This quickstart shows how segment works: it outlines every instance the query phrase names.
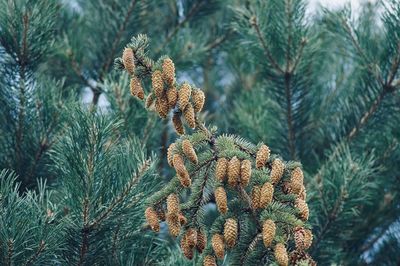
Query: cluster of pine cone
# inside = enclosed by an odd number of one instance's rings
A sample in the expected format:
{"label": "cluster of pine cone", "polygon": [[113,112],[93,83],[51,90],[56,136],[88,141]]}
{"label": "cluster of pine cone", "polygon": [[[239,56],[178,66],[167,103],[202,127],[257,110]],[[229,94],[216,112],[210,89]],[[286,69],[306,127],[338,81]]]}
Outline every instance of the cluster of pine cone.
{"label": "cluster of pine cone", "polygon": [[[230,249],[236,246],[239,240],[241,218],[238,215],[234,216],[229,212],[227,191],[234,190],[238,192],[234,198],[244,193],[247,197],[242,198],[248,205],[259,225],[257,235],[267,250],[273,250],[275,260],[278,265],[283,266],[290,264],[295,265],[302,261],[306,261],[310,265],[316,265],[306,251],[311,246],[313,237],[312,232],[303,226],[295,226],[288,232],[283,222],[268,216],[261,218],[261,212],[275,202],[279,202],[275,192],[294,195],[295,200],[285,202],[284,205],[291,205],[296,211],[297,220],[308,221],[309,211],[306,201],[306,192],[303,182],[303,173],[300,167],[286,167],[284,162],[278,158],[270,155],[270,149],[264,144],[260,145],[257,151],[245,151],[247,155],[246,159],[241,159],[236,156],[221,156],[216,150],[209,164],[215,163],[214,177],[215,181],[214,197],[217,208],[223,219],[223,227],[208,237],[209,232],[203,228],[199,228],[197,224],[184,216],[188,208],[181,209],[181,204],[178,192],[181,188],[190,188],[196,173],[187,171],[201,168],[196,150],[200,151],[201,147],[194,147],[191,141],[185,136],[182,140],[171,144],[168,149],[167,158],[168,164],[175,169],[181,187],[163,195],[161,201],[157,201],[156,205],[148,207],[145,212],[145,217],[151,229],[157,232],[160,230],[160,222],[166,222],[170,233],[174,238],[181,235],[180,246],[185,258],[192,259],[196,250],[201,253],[208,247],[203,258],[203,265],[208,266],[217,265],[217,260],[224,258],[226,250]],[[193,88],[187,83],[177,85],[175,77],[175,67],[171,59],[164,57],[152,68],[151,75],[152,92],[146,97],[146,108],[155,110],[161,118],[166,118],[169,112],[173,110],[172,121],[176,130],[179,135],[185,135],[184,127],[181,119],[182,115],[190,128],[196,128],[196,114],[202,110],[206,98],[201,90]],[[132,48],[126,48],[123,53],[122,60],[124,68],[131,76],[130,93],[143,101],[145,97],[141,79],[135,76],[135,57]],[[257,180],[253,174],[257,171],[270,178]],[[288,247],[290,241],[294,242],[295,249],[288,254]],[[215,136],[206,136],[213,138],[207,140],[211,146],[215,145]],[[283,238],[278,233],[283,230],[288,235]],[[192,208],[202,208],[196,205]]]}
{"label": "cluster of pine cone", "polygon": [[[159,60],[152,72],[151,78],[152,90],[147,96],[145,105],[147,109],[154,109],[161,118],[167,118],[169,112],[173,109],[172,121],[176,131],[179,135],[183,135],[185,132],[181,117],[183,116],[188,126],[193,129],[196,127],[196,119],[195,115],[202,110],[205,102],[205,96],[203,91],[197,88],[194,88],[189,84],[185,82],[179,86],[176,82],[175,75],[175,66],[171,59],[167,57]],[[131,75],[130,88],[131,94],[137,97],[144,101],[145,95],[142,85],[141,79],[135,75],[135,58],[133,50],[128,47],[123,50],[122,60],[125,70]]]}

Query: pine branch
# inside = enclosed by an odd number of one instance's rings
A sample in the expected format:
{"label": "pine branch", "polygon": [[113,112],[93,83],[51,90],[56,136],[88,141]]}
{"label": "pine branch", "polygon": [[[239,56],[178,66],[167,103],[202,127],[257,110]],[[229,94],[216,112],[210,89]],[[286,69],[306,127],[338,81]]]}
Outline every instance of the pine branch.
{"label": "pine branch", "polygon": [[26,263],[25,265],[27,266],[28,265],[33,265],[34,262],[45,249],[45,243],[42,239],[42,241],[40,241],[40,243],[36,252]]}
{"label": "pine branch", "polygon": [[14,254],[14,240],[10,239],[7,242],[7,252],[6,265],[9,266],[13,265],[12,260],[12,258]]}
{"label": "pine branch", "polygon": [[125,198],[131,191],[141,178],[146,172],[149,169],[150,165],[150,161],[148,160],[143,163],[143,164],[139,169],[137,173],[135,173],[131,180],[127,185],[126,187],[120,194],[110,205],[102,214],[100,214],[98,218],[88,225],[88,229],[92,229],[97,226],[112,213],[112,212]]}
{"label": "pine branch", "polygon": [[201,7],[206,1],[197,1],[188,12],[184,19],[179,22],[174,28],[172,31],[170,31],[165,40],[159,47],[155,49],[156,54],[160,53],[165,47],[179,31],[181,27],[183,27],[190,19],[192,17],[198,12]]}
{"label": "pine branch", "polygon": [[87,197],[84,199],[83,206],[83,211],[82,215],[83,219],[83,227],[81,230],[81,236],[82,240],[80,246],[80,250],[79,261],[77,265],[82,266],[80,265],[84,265],[86,253],[88,252],[89,246],[89,235],[90,231],[89,220],[89,200]]}
{"label": "pine branch", "polygon": [[261,45],[265,55],[268,59],[271,64],[276,70],[278,72],[282,74],[284,74],[284,72],[280,66],[278,64],[273,57],[271,52],[266,44],[266,42],[262,35],[258,22],[256,17],[253,17],[251,21],[252,28],[253,26],[256,32],[257,36],[257,37]]}
{"label": "pine branch", "polygon": [[247,265],[246,262],[246,258],[248,258],[251,253],[255,248],[259,241],[262,240],[262,234],[260,233],[258,233],[253,239],[249,245],[246,250],[241,257],[241,265]]}

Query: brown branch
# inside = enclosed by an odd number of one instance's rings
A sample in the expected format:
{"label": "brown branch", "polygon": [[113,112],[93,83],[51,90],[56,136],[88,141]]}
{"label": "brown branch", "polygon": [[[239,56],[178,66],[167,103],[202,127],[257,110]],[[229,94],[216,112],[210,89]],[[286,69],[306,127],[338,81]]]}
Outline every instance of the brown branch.
{"label": "brown branch", "polygon": [[143,163],[143,165],[139,168],[138,172],[135,173],[130,181],[126,187],[120,194],[110,205],[106,210],[95,219],[92,223],[88,225],[88,228],[91,229],[95,227],[101,223],[104,219],[108,217],[111,212],[120,204],[129,193],[131,190],[137,183],[147,170],[149,169],[150,165],[150,161],[148,160]]}
{"label": "brown branch", "polygon": [[286,107],[287,122],[288,130],[288,136],[289,146],[290,156],[292,160],[296,159],[295,135],[293,122],[292,105],[292,101],[291,96],[292,98],[291,89],[291,73],[286,72],[284,76],[285,92],[287,106]]}
{"label": "brown branch", "polygon": [[84,265],[85,261],[85,257],[87,252],[89,248],[89,234],[90,230],[89,225],[89,200],[87,197],[84,199],[83,206],[83,215],[82,213],[83,219],[83,228],[81,229],[81,233],[82,241],[80,245],[80,250],[79,261],[77,265]]}
{"label": "brown branch", "polygon": [[156,50],[155,48],[156,54],[158,53],[165,48],[165,47],[178,32],[181,27],[193,16],[194,16],[201,6],[201,5],[205,3],[205,1],[199,1],[194,5],[192,7],[187,14],[184,19],[177,24],[172,31],[170,31],[165,40]]}
{"label": "brown branch", "polygon": [[389,74],[389,78],[387,84],[391,85],[397,73],[400,63],[400,40],[397,45],[397,54],[394,60],[393,60],[391,68]]}
{"label": "brown branch", "polygon": [[42,239],[35,254],[31,256],[31,258],[27,261],[25,265],[28,265],[33,264],[34,261],[39,257],[40,253],[42,253],[44,251],[45,247],[45,243]]}
{"label": "brown branch", "polygon": [[284,72],[275,60],[272,55],[266,44],[266,42],[262,35],[259,25],[256,18],[254,18],[251,23],[251,24],[254,28],[256,32],[257,36],[264,51],[264,53],[270,62],[271,64],[279,73],[284,74]]}
{"label": "brown branch", "polygon": [[241,265],[246,265],[245,262],[246,259],[254,249],[259,241],[262,239],[262,234],[260,233],[258,233],[253,239],[246,249],[245,253],[242,255],[241,260]]}
{"label": "brown branch", "polygon": [[102,69],[102,73],[100,77],[100,80],[102,80],[104,76],[106,71],[107,71],[111,64],[115,55],[118,44],[120,41],[122,37],[122,35],[126,28],[133,11],[136,4],[136,0],[132,0],[130,4],[124,18],[123,22],[120,26],[116,35],[116,37],[113,42],[111,46],[110,52],[106,59],[104,64],[101,69]]}
{"label": "brown branch", "polygon": [[9,239],[7,242],[7,250],[6,265],[11,266],[12,264],[12,259],[14,252],[14,241],[13,239]]}
{"label": "brown branch", "polygon": [[381,103],[387,92],[386,90],[382,90],[378,96],[370,107],[364,114],[357,124],[353,128],[347,136],[347,139],[350,140],[356,135],[359,131],[367,122],[372,115],[377,109]]}
{"label": "brown branch", "polygon": [[[27,37],[29,25],[29,18],[27,13],[25,13],[22,18],[23,22],[22,45],[18,58],[19,64],[19,76],[20,80],[19,89],[19,100],[18,121],[18,125],[16,133],[16,154],[17,158],[18,168],[21,166],[22,160],[22,147],[24,126],[25,112],[25,100],[26,102],[25,96],[26,90],[25,92],[26,72],[26,67],[27,47]],[[15,39],[16,42],[16,36]]]}

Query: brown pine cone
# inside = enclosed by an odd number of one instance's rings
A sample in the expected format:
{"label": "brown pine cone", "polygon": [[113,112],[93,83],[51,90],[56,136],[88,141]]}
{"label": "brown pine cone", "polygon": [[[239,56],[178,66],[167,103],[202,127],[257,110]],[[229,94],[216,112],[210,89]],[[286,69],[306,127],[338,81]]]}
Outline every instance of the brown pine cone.
{"label": "brown pine cone", "polygon": [[279,266],[287,266],[288,264],[288,256],[286,248],[282,243],[277,243],[279,244],[276,244],[274,252],[276,262],[277,262]]}
{"label": "brown pine cone", "polygon": [[133,75],[135,70],[134,55],[133,50],[130,48],[125,48],[123,52],[122,59],[125,68],[131,76],[132,75]]}
{"label": "brown pine cone", "polygon": [[188,235],[184,234],[181,239],[181,243],[180,244],[182,252],[186,258],[190,260],[193,259],[194,253],[192,248],[188,245],[187,236]]}
{"label": "brown pine cone", "polygon": [[253,209],[255,210],[259,208],[260,208],[261,198],[261,187],[259,186],[254,186],[252,190],[251,199],[252,202],[251,203]]}
{"label": "brown pine cone", "polygon": [[170,144],[170,145],[167,150],[167,159],[168,163],[172,168],[173,166],[173,156],[175,152],[176,144],[177,143],[174,143]]}
{"label": "brown pine cone", "polygon": [[271,179],[271,183],[274,185],[278,183],[282,177],[284,172],[284,163],[279,159],[275,159],[272,164],[272,167],[270,175]]}
{"label": "brown pine cone", "polygon": [[169,108],[167,100],[165,96],[166,95],[162,95],[162,97],[156,99],[155,104],[156,110],[160,117],[164,119],[167,117],[169,110]]}
{"label": "brown pine cone", "polygon": [[152,74],[152,86],[155,94],[157,98],[161,98],[163,96],[164,92],[164,85],[161,71],[157,70],[155,70]]}
{"label": "brown pine cone", "polygon": [[199,253],[202,253],[206,246],[207,242],[207,237],[203,230],[198,230],[197,233],[197,239],[196,248]]}
{"label": "brown pine cone", "polygon": [[172,108],[174,108],[177,102],[178,96],[178,92],[175,86],[173,86],[169,88],[166,93],[167,98],[169,107]]}
{"label": "brown pine cone", "polygon": [[183,187],[189,187],[191,183],[191,180],[188,171],[187,171],[182,158],[179,154],[174,154],[173,159],[173,164],[181,183]]}
{"label": "brown pine cone", "polygon": [[217,258],[222,259],[224,258],[225,249],[224,238],[221,234],[214,234],[211,241],[212,247]]}
{"label": "brown pine cone", "polygon": [[311,230],[306,229],[301,227],[296,227],[294,231],[294,237],[296,248],[296,249],[300,250],[304,250],[308,249],[311,245],[312,244],[313,236]]}
{"label": "brown pine cone", "polygon": [[203,263],[203,266],[217,266],[216,260],[214,256],[210,255],[209,255],[205,256]]}
{"label": "brown pine cone", "polygon": [[196,119],[193,107],[191,103],[188,103],[186,106],[186,107],[183,112],[183,114],[187,123],[190,128],[194,129],[196,126]]}
{"label": "brown pine cone", "polygon": [[195,151],[190,141],[186,139],[182,141],[182,148],[183,152],[185,155],[192,163],[197,164],[198,164],[198,159]]}
{"label": "brown pine cone", "polygon": [[309,214],[309,209],[307,203],[303,200],[298,198],[295,202],[295,206],[299,211],[299,215],[302,220],[308,220]]}
{"label": "brown pine cone", "polygon": [[157,212],[151,207],[148,207],[145,211],[145,217],[152,230],[156,232],[159,232],[160,228]]}
{"label": "brown pine cone", "polygon": [[252,171],[251,166],[251,162],[248,160],[243,160],[241,163],[241,165],[240,182],[243,187],[246,187],[249,183],[251,176]]}
{"label": "brown pine cone", "polygon": [[240,163],[239,159],[235,156],[229,161],[228,166],[227,172],[228,180],[228,184],[233,187],[236,186],[237,183],[240,175]]}
{"label": "brown pine cone", "polygon": [[164,80],[169,84],[173,84],[175,77],[175,67],[173,61],[169,58],[167,58],[163,60],[162,68],[162,72]]}
{"label": "brown pine cone", "polygon": [[266,208],[268,204],[270,204],[271,203],[273,198],[274,188],[272,184],[268,182],[265,182],[261,189],[260,200],[260,208]]}
{"label": "brown pine cone", "polygon": [[181,226],[188,224],[187,223],[187,218],[181,213],[179,213],[178,218]]}
{"label": "brown pine cone", "polygon": [[221,214],[226,214],[226,213],[228,210],[227,201],[227,197],[225,189],[222,187],[218,187],[214,192],[216,204],[218,209]]}
{"label": "brown pine cone", "polygon": [[291,184],[291,192],[298,195],[299,194],[300,194],[303,184],[303,182],[304,178],[303,173],[300,167],[296,167],[291,173],[290,186]]}
{"label": "brown pine cone", "polygon": [[215,172],[215,177],[218,181],[222,182],[224,181],[227,174],[228,160],[225,158],[219,158],[217,162]]}
{"label": "brown pine cone", "polygon": [[180,224],[179,217],[177,213],[167,213],[166,218],[166,222],[169,228],[169,231],[171,235],[175,237],[179,235],[181,226]]}
{"label": "brown pine cone", "polygon": [[269,158],[270,154],[270,150],[267,146],[263,144],[259,149],[256,155],[256,168],[259,169],[265,166],[265,165]]}
{"label": "brown pine cone", "polygon": [[171,214],[174,213],[178,214],[180,212],[179,199],[179,198],[174,192],[167,197],[167,212]]}
{"label": "brown pine cone", "polygon": [[273,239],[274,241],[276,231],[276,227],[275,222],[269,219],[264,221],[262,231],[263,242],[265,246],[267,248],[271,246]]}
{"label": "brown pine cone", "polygon": [[136,96],[137,97],[141,100],[145,99],[144,98],[144,91],[142,86],[141,83],[140,79],[135,76],[132,76],[130,83],[130,91],[132,96]]}
{"label": "brown pine cone", "polygon": [[184,135],[185,133],[185,131],[182,122],[181,118],[180,113],[176,112],[174,112],[172,119],[173,124],[176,132],[177,132],[178,135]]}
{"label": "brown pine cone", "polygon": [[196,246],[197,242],[197,230],[193,229],[194,228],[189,228],[186,232],[186,239],[187,243],[190,248],[194,248]]}
{"label": "brown pine cone", "polygon": [[238,232],[238,225],[236,220],[231,218],[230,218],[226,220],[224,227],[224,237],[226,245],[228,248],[232,248],[236,243],[237,236]]}
{"label": "brown pine cone", "polygon": [[189,102],[190,97],[191,93],[191,87],[187,82],[183,83],[178,93],[178,95],[179,109],[183,111],[185,110]]}
{"label": "brown pine cone", "polygon": [[193,102],[194,112],[197,113],[201,111],[204,105],[205,101],[205,97],[204,92],[199,89],[196,89],[192,90],[192,96]]}

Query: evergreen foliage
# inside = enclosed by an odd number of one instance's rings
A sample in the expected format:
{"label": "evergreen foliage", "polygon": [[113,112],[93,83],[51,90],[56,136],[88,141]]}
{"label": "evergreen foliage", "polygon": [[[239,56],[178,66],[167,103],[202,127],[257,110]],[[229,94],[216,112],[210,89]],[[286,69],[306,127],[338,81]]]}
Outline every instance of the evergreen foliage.
{"label": "evergreen foliage", "polygon": [[[351,10],[348,5],[339,10],[318,9],[315,15],[310,13],[304,0],[229,1],[211,0],[99,0],[50,1],[3,0],[0,6],[0,265],[216,265],[286,265],[313,265],[314,261],[322,265],[398,265],[399,236],[400,86],[400,4],[398,0],[386,0],[364,3],[359,10]],[[125,48],[131,48],[133,65],[126,67],[130,51]]]}

